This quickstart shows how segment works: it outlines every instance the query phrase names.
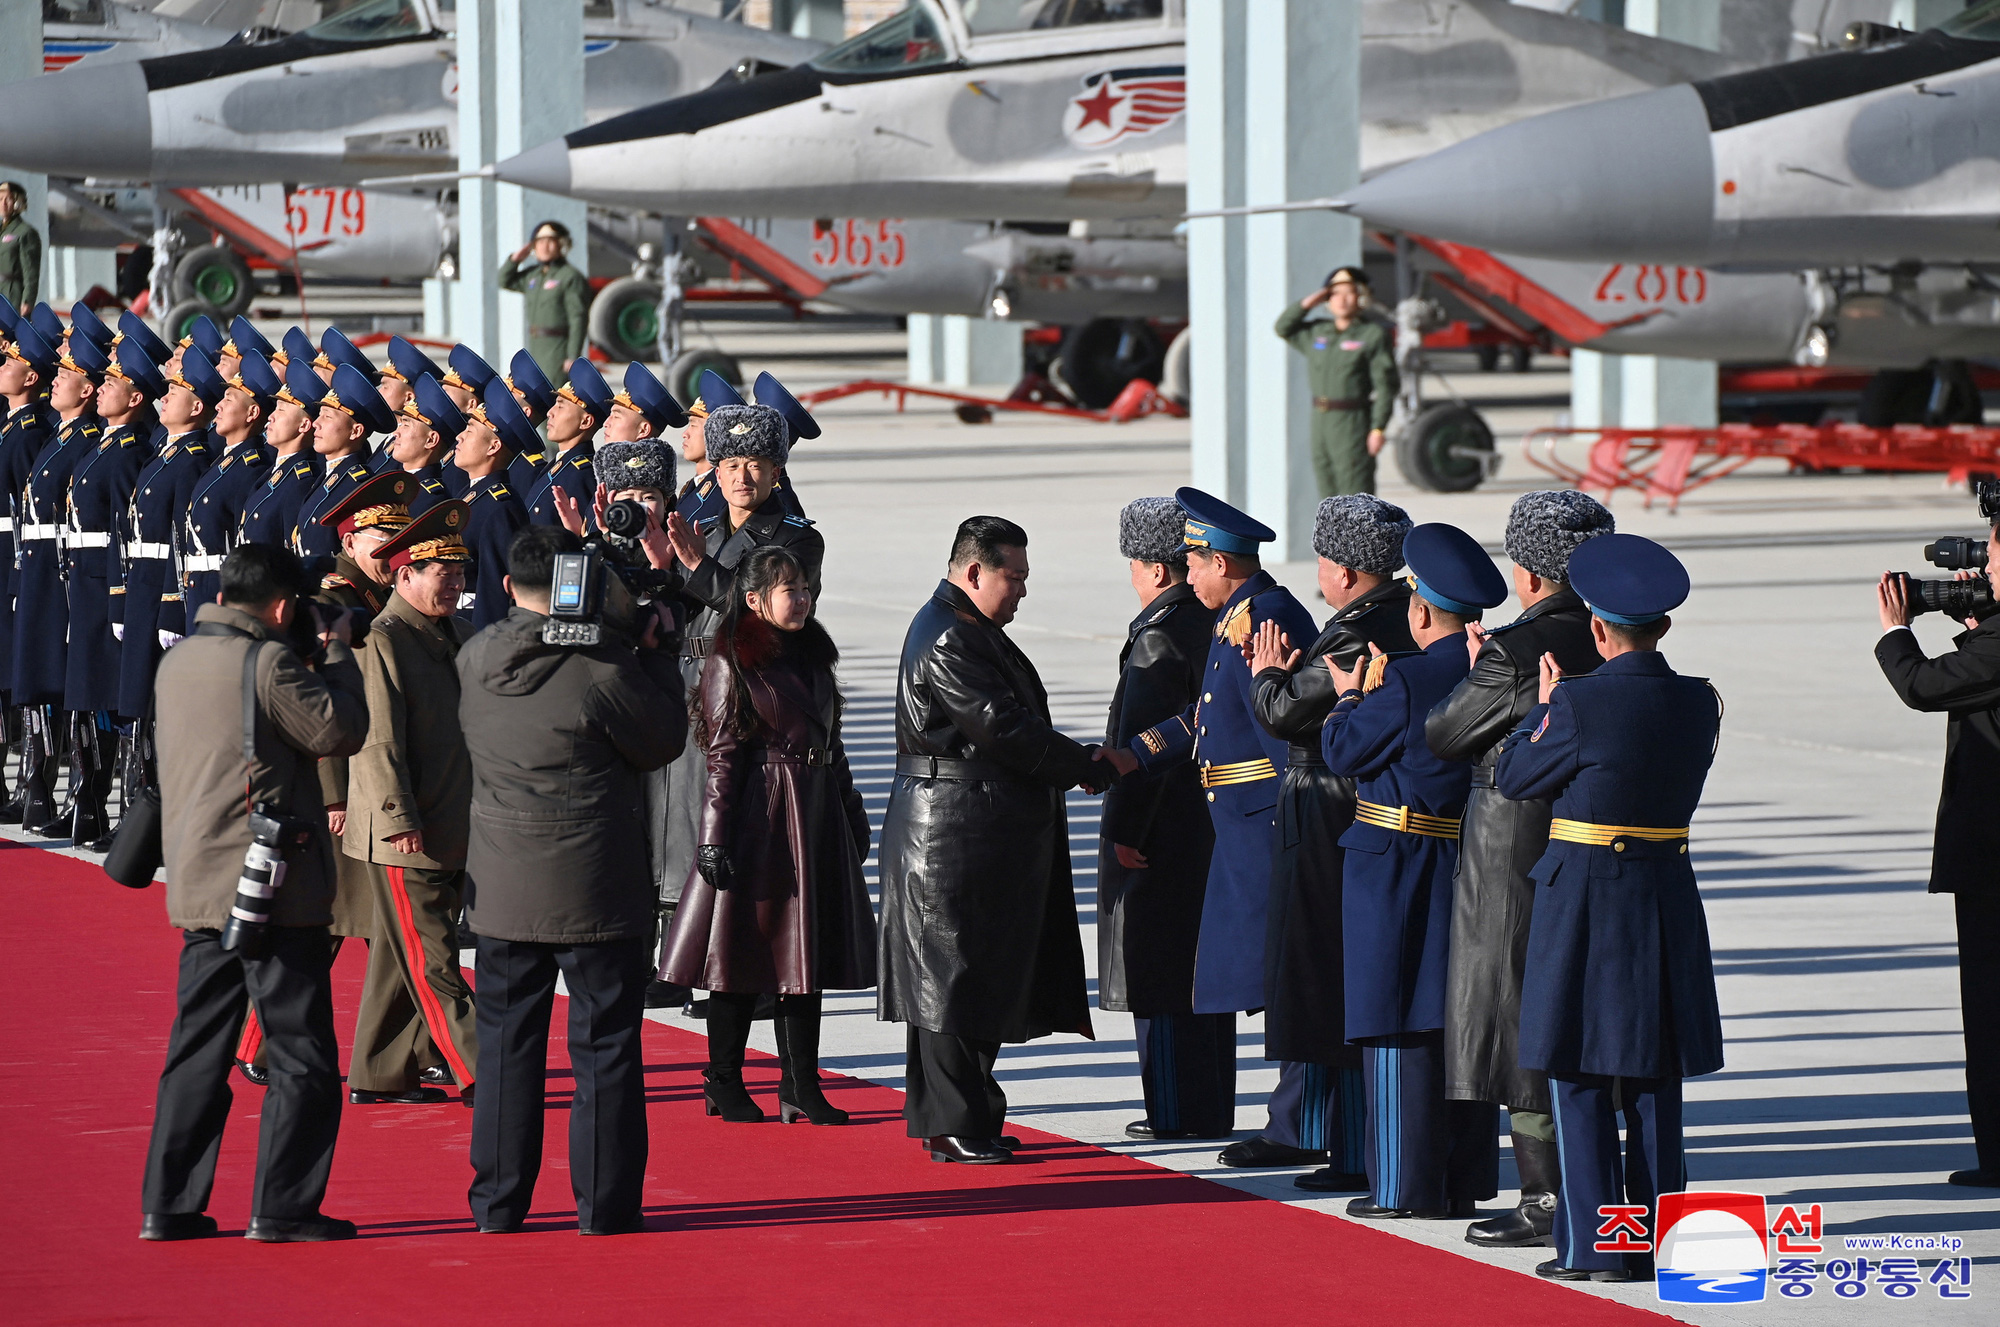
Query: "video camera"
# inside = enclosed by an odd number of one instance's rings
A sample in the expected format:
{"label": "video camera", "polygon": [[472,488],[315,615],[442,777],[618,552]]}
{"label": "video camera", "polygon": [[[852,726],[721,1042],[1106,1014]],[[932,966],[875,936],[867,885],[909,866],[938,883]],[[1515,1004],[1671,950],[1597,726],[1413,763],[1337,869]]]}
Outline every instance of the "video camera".
{"label": "video camera", "polygon": [[[1954,619],[1976,618],[1982,621],[2000,608],[2000,602],[1996,602],[1989,579],[1984,576],[1967,579],[1921,579],[1900,572],[1911,613],[1917,615],[1934,610]],[[1988,561],[1988,541],[1966,536],[1942,536],[1923,547],[1923,555],[1933,566],[1950,571],[1986,569]],[[1991,523],[2000,520],[2000,481],[1982,480],[1973,485],[1982,518]]]}
{"label": "video camera", "polygon": [[587,541],[582,552],[555,555],[548,618],[542,630],[543,643],[586,648],[600,643],[606,626],[635,640],[641,633],[640,608],[678,596],[685,582],[678,569],[658,571],[628,551],[646,531],[650,515],[642,503],[625,498],[606,507],[601,523],[604,533],[614,539],[596,538]]}

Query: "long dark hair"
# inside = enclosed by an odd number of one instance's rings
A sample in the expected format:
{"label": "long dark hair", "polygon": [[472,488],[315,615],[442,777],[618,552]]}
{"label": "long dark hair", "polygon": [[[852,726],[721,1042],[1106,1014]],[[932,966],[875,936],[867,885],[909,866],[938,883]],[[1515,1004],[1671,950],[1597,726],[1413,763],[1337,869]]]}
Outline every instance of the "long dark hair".
{"label": "long dark hair", "polygon": [[[711,653],[721,656],[731,675],[729,702],[725,726],[739,738],[753,737],[760,723],[748,687],[748,675],[784,658],[792,658],[810,669],[832,672],[840,656],[836,644],[813,615],[798,632],[786,632],[770,625],[747,604],[748,595],[756,593],[767,602],[772,589],[788,580],[809,583],[803,566],[793,554],[781,547],[767,546],[752,550],[736,568],[729,602],[718,622]],[[698,700],[691,707],[692,724],[699,744],[706,748],[713,735]]]}

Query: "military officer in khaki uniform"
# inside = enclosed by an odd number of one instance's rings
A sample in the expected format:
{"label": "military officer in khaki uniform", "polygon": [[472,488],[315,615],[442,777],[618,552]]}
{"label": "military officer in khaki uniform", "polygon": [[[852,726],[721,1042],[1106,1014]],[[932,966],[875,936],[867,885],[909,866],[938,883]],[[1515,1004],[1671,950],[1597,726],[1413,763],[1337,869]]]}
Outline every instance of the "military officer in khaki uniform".
{"label": "military officer in khaki uniform", "polygon": [[[473,628],[455,614],[471,555],[462,540],[468,509],[462,500],[448,499],[430,508],[374,551],[393,577],[390,600],[373,623],[360,659],[369,709],[369,740],[351,762],[343,852],[384,869],[376,875],[376,918],[368,982],[349,1075],[350,1099],[360,1105],[419,1089],[410,1078],[415,1043],[426,1028],[465,1100],[471,1100],[477,1051],[472,995],[459,969],[454,933],[462,899],[473,774],[459,723],[457,653]],[[380,969],[390,965],[401,975],[399,984]]]}
{"label": "military officer in khaki uniform", "polygon": [[[1361,268],[1350,266],[1333,271],[1322,288],[1281,312],[1274,329],[1278,336],[1306,356],[1313,403],[1312,455],[1320,497],[1375,492],[1376,461],[1400,384],[1390,331],[1363,316],[1368,296],[1368,279]],[[1314,309],[1324,309],[1326,320],[1310,319]]]}
{"label": "military officer in khaki uniform", "polygon": [[[562,223],[551,220],[538,224],[530,242],[501,262],[497,276],[500,289],[523,294],[526,303],[527,349],[551,384],[559,387],[567,380],[572,362],[584,353],[590,295],[587,278],[566,260],[571,244],[570,232]],[[532,255],[535,265],[525,269],[520,264]]]}

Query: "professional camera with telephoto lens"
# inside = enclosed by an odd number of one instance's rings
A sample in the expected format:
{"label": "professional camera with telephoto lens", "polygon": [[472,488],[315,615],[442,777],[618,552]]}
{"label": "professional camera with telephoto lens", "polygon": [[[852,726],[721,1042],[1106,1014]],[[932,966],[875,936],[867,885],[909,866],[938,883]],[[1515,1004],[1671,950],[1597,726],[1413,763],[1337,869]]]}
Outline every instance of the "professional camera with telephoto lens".
{"label": "professional camera with telephoto lens", "polygon": [[252,837],[239,879],[235,901],[219,942],[224,950],[238,950],[244,958],[259,958],[268,952],[268,931],[273,900],[284,882],[288,858],[312,845],[315,828],[313,822],[291,818],[268,802],[256,802],[249,819]]}
{"label": "professional camera with telephoto lens", "polygon": [[[1994,597],[1989,579],[1984,575],[1966,579],[1920,579],[1905,573],[1899,573],[1912,615],[1935,611],[1957,620],[1972,618],[1982,621],[2000,608]],[[1988,541],[1970,536],[1941,536],[1923,547],[1923,556],[1933,565],[1946,571],[1985,571],[1988,565]],[[2000,481],[1984,480],[1973,484],[1982,517],[1990,523],[2000,519]]]}
{"label": "professional camera with telephoto lens", "polygon": [[636,542],[648,529],[649,513],[640,502],[624,498],[606,506],[600,525],[612,539],[590,539],[581,552],[556,554],[552,577],[549,616],[541,637],[548,644],[587,647],[599,644],[606,626],[631,638],[640,634],[641,608],[677,597],[685,582],[678,568],[662,571],[651,567],[636,550]]}

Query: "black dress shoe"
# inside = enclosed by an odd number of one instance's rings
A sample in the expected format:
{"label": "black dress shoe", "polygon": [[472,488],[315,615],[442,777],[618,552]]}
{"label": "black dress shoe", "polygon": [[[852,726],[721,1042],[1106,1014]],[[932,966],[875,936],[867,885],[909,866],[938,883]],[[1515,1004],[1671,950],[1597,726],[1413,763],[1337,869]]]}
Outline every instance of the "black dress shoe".
{"label": "black dress shoe", "polygon": [[954,1162],[962,1164],[985,1165],[1006,1163],[1014,1160],[1013,1153],[989,1140],[946,1135],[939,1135],[925,1140],[931,1160],[935,1162]]}
{"label": "black dress shoe", "polygon": [[682,1007],[690,1000],[691,988],[674,983],[654,979],[649,981],[644,1000],[644,1007],[649,1009],[676,1008]]}
{"label": "black dress shoe", "polygon": [[1369,1187],[1367,1176],[1361,1173],[1338,1172],[1330,1166],[1325,1168],[1295,1177],[1294,1186],[1303,1190],[1319,1192],[1341,1192],[1366,1191]]}
{"label": "black dress shoe", "polygon": [[1948,1177],[1947,1182],[1953,1185],[1967,1187],[2000,1187],[2000,1171],[1982,1168],[1952,1172]]}
{"label": "black dress shoe", "polygon": [[353,1222],[336,1218],[320,1216],[298,1220],[252,1217],[245,1236],[251,1241],[273,1243],[298,1242],[329,1242],[354,1239],[359,1231]]}
{"label": "black dress shoe", "polygon": [[507,1222],[503,1221],[477,1225],[477,1233],[484,1234],[492,1233],[507,1234],[521,1233],[522,1227],[522,1222],[518,1221]]}
{"label": "black dress shoe", "polygon": [[1328,1151],[1298,1148],[1280,1144],[1259,1135],[1250,1139],[1231,1144],[1219,1153],[1218,1160],[1221,1165],[1234,1168],[1270,1168],[1312,1165],[1328,1162],[1330,1155]]}
{"label": "black dress shoe", "polygon": [[269,1087],[270,1080],[268,1068],[248,1061],[236,1060],[236,1067],[242,1078],[254,1086],[260,1087]]}
{"label": "black dress shoe", "polygon": [[1550,1194],[1525,1197],[1515,1209],[1495,1218],[1474,1223],[1467,1228],[1465,1239],[1469,1243],[1483,1248],[1552,1246],[1552,1224],[1555,1196]]}
{"label": "black dress shoe", "polygon": [[209,1238],[218,1234],[218,1224],[214,1218],[203,1213],[171,1213],[167,1214],[146,1214],[142,1217],[141,1240],[163,1242]]}
{"label": "black dress shoe", "polygon": [[1399,1219],[1412,1217],[1414,1213],[1408,1209],[1389,1208],[1380,1206],[1373,1201],[1372,1196],[1365,1196],[1352,1200],[1344,1210],[1349,1217],[1372,1219]]}
{"label": "black dress shoe", "polygon": [[1021,1140],[1017,1136],[1009,1135],[1002,1135],[989,1140],[995,1146],[1011,1151],[1016,1150],[1022,1146]]}
{"label": "black dress shoe", "polygon": [[1584,1269],[1564,1267],[1553,1258],[1538,1265],[1535,1270],[1537,1275],[1545,1279],[1574,1282],[1589,1281],[1608,1283],[1631,1282],[1642,1278],[1626,1268],[1602,1269]]}
{"label": "black dress shoe", "polygon": [[579,1227],[579,1236],[607,1236],[640,1233],[644,1230],[643,1217],[631,1219],[627,1222],[610,1222],[596,1223],[587,1227]]}
{"label": "black dress shoe", "polygon": [[433,1104],[447,1101],[447,1095],[443,1090],[431,1087],[420,1087],[404,1092],[396,1093],[351,1089],[349,1095],[351,1104],[358,1105],[383,1104]]}
{"label": "black dress shoe", "polygon": [[1157,1130],[1149,1121],[1141,1120],[1125,1126],[1124,1133],[1130,1138],[1148,1141],[1226,1138],[1227,1134],[1210,1134],[1192,1130]]}
{"label": "black dress shoe", "polygon": [[455,1081],[449,1069],[441,1064],[427,1067],[420,1071],[418,1076],[421,1084],[443,1087],[455,1086]]}

